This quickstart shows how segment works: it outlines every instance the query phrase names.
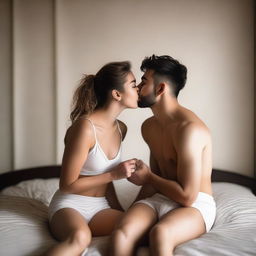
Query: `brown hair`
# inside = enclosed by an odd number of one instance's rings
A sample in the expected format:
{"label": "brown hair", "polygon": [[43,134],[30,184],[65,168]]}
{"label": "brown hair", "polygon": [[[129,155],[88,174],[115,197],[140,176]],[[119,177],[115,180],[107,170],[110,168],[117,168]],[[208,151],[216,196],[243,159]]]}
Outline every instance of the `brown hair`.
{"label": "brown hair", "polygon": [[72,110],[70,116],[72,123],[76,120],[83,115],[87,116],[93,112],[96,109],[104,107],[108,102],[110,92],[115,89],[123,92],[123,86],[127,75],[131,70],[131,64],[127,61],[122,62],[112,62],[105,65],[94,75],[86,75],[82,78],[80,83],[74,94],[73,99]]}

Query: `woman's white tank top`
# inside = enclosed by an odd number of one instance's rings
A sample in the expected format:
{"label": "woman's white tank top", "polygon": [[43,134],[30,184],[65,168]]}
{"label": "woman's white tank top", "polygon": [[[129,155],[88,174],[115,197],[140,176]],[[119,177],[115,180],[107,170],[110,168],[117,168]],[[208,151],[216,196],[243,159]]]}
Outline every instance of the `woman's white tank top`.
{"label": "woman's white tank top", "polygon": [[95,137],[95,145],[91,149],[88,154],[87,159],[84,164],[81,170],[80,175],[86,175],[91,176],[101,174],[106,172],[121,162],[121,154],[122,134],[119,125],[118,121],[116,121],[118,129],[120,133],[120,145],[119,150],[116,156],[112,159],[108,159],[106,155],[102,149],[97,139],[96,130],[94,125],[91,120],[86,118],[91,124],[93,128]]}

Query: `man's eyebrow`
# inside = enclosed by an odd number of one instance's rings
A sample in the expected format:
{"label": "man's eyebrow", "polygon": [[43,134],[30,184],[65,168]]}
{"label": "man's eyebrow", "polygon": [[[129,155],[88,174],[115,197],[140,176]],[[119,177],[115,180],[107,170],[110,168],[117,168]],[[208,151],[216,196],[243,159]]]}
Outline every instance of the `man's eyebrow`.
{"label": "man's eyebrow", "polygon": [[147,80],[147,78],[143,75],[141,78],[141,80]]}

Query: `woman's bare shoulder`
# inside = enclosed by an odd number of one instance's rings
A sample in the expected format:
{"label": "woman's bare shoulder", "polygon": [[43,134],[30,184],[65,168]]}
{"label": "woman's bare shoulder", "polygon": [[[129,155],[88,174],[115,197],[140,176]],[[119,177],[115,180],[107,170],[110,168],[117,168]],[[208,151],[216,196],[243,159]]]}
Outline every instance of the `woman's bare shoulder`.
{"label": "woman's bare shoulder", "polygon": [[94,137],[95,139],[94,132],[92,125],[88,119],[78,119],[67,129],[65,137],[65,144],[68,142],[75,140],[87,140],[93,143],[94,143]]}

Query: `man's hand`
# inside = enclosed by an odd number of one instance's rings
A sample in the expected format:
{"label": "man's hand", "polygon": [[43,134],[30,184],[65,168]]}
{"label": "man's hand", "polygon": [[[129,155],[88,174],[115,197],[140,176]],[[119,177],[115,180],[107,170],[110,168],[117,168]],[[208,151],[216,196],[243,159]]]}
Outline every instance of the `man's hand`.
{"label": "man's hand", "polygon": [[149,177],[151,172],[150,168],[144,162],[140,160],[137,160],[136,163],[136,169],[128,179],[131,182],[136,185],[143,185],[148,182]]}

